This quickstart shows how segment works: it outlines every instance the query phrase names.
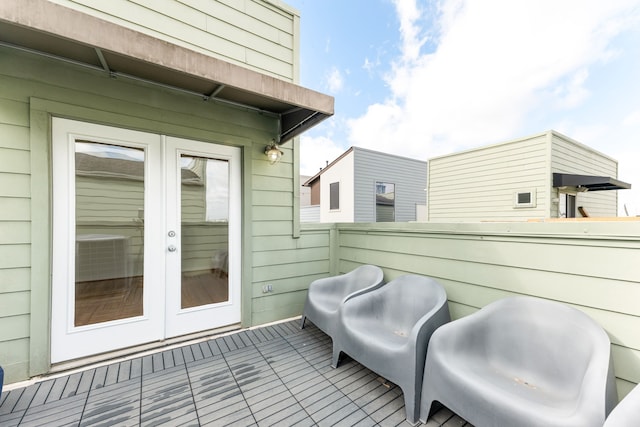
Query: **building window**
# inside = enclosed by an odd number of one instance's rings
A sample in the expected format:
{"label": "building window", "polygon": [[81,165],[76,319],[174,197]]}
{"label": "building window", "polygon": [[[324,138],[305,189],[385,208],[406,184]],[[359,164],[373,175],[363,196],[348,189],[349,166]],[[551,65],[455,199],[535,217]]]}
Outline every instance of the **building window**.
{"label": "building window", "polygon": [[335,182],[330,184],[330,210],[337,210],[340,208],[339,199],[340,199],[339,194],[340,194],[339,187],[339,182]]}
{"label": "building window", "polygon": [[376,192],[375,196],[376,206],[376,222],[395,222],[395,184],[382,182],[376,182]]}
{"label": "building window", "polygon": [[514,208],[529,208],[536,207],[536,192],[535,188],[530,190],[518,191],[514,193]]}

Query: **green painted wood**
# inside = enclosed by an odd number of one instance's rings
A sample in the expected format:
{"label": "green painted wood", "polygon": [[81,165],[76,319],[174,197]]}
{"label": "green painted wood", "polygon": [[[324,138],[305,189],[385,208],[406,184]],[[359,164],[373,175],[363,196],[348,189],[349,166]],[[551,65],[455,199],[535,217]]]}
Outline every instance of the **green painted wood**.
{"label": "green painted wood", "polygon": [[29,127],[0,123],[0,132],[4,137],[0,141],[0,148],[4,148],[28,150],[29,148]]}
{"label": "green painted wood", "polygon": [[50,162],[49,151],[50,143],[49,114],[34,108],[38,103],[36,99],[31,99],[30,124],[31,168],[33,172],[31,176],[31,250],[30,305],[31,309],[29,346],[26,361],[28,368],[28,377],[48,372],[50,364],[49,349],[50,335],[50,277],[51,220],[50,203],[51,197],[49,193],[50,183]]}
{"label": "green painted wood", "polygon": [[252,225],[253,231],[253,236],[266,236],[264,235],[273,236],[278,235],[287,236],[291,236],[292,230],[292,226],[291,221],[283,221],[254,221]]}
{"label": "green painted wood", "polygon": [[[277,123],[274,118],[237,108],[231,108],[214,101],[204,102],[200,97],[168,90],[161,90],[150,84],[144,84],[125,79],[114,79],[102,72],[80,68],[75,69],[53,60],[48,60],[23,53],[16,53],[5,48],[0,48],[0,93],[7,98],[20,98],[22,102],[8,101],[8,105],[21,110],[19,114],[26,114],[26,119],[20,119],[15,112],[17,124],[28,126],[28,97],[47,95],[48,100],[67,100],[72,105],[97,109],[104,123],[119,123],[120,126],[176,136],[187,135],[192,139],[224,143],[244,134],[259,141],[269,141],[277,131]],[[24,78],[30,78],[29,86],[22,84]],[[260,131],[273,133],[265,135]],[[127,110],[126,116],[120,113]]]}
{"label": "green painted wood", "polygon": [[5,96],[0,97],[0,123],[4,124],[28,127],[29,124],[27,120],[29,108],[28,104],[24,102],[11,99]]}
{"label": "green painted wood", "polygon": [[28,358],[28,348],[29,346],[27,337],[13,340],[0,342],[0,358],[3,362],[3,366],[5,369],[5,384],[9,383],[6,378],[7,372],[6,366],[24,362],[26,355]]}
{"label": "green painted wood", "polygon": [[616,375],[634,383],[640,383],[640,365],[637,360],[640,360],[640,350],[632,349],[621,345],[615,344],[612,347],[612,353]]}
{"label": "green painted wood", "polygon": [[0,170],[6,173],[25,174],[30,172],[30,168],[29,151],[13,149],[0,149]]}
{"label": "green painted wood", "polygon": [[0,245],[0,269],[11,269],[25,267],[30,267],[30,246],[27,244],[12,244],[10,245]]}
{"label": "green painted wood", "polygon": [[634,303],[640,295],[640,289],[631,282],[597,277],[591,277],[573,273],[535,270],[513,266],[502,266],[491,264],[483,264],[444,258],[430,258],[409,253],[403,255],[402,260],[396,259],[399,255],[380,250],[358,249],[350,248],[347,259],[360,263],[367,261],[392,269],[430,275],[448,280],[454,283],[468,283],[488,289],[509,289],[520,293],[545,296],[553,299],[574,301],[584,305],[595,305],[629,314],[638,315],[639,307]]}
{"label": "green painted wood", "polygon": [[30,268],[25,267],[23,268],[6,268],[0,269],[0,293],[6,293],[24,291],[30,291]]}
{"label": "green painted wood", "polygon": [[3,364],[4,374],[4,380],[5,384],[10,384],[16,382],[22,381],[29,376],[29,365],[27,362],[7,363]]}
{"label": "green painted wood", "polygon": [[255,267],[268,266],[275,266],[320,260],[329,261],[329,247],[321,247],[319,248],[301,248],[294,250],[273,250],[265,252],[255,252],[254,255],[253,264]]}
{"label": "green painted wood", "polygon": [[626,381],[619,378],[616,378],[616,384],[618,395],[618,397],[619,401],[623,399],[637,384],[637,383]]}
{"label": "green painted wood", "polygon": [[317,231],[310,232],[306,230],[302,230],[300,239],[293,240],[286,237],[256,236],[253,239],[254,250],[257,252],[263,251],[280,250],[290,249],[289,250],[320,247],[329,247],[329,230],[327,230],[316,232]]}
{"label": "green painted wood", "polygon": [[[205,1],[191,0],[187,2],[169,1],[159,2],[152,0],[93,2],[85,0],[66,0],[63,4],[80,9],[104,19],[154,36],[159,38],[224,60],[291,81],[293,77],[293,15],[286,9],[254,1],[242,2],[229,5],[219,1]],[[120,17],[135,17],[135,22],[131,19],[124,20]]]}
{"label": "green painted wood", "polygon": [[[600,239],[589,240],[585,238],[578,241],[572,239],[560,240],[542,237],[538,239],[526,238],[521,240],[516,234],[513,238],[498,236],[472,236],[458,235],[447,238],[440,236],[431,240],[433,244],[427,244],[417,235],[396,236],[390,241],[385,233],[374,233],[360,234],[341,231],[340,246],[358,248],[363,247],[387,252],[410,251],[420,256],[487,264],[502,265],[536,270],[553,271],[586,276],[632,281],[638,278],[637,273],[625,266],[633,265],[638,255],[624,243],[620,245]],[[597,263],[602,250],[607,252],[607,263]],[[544,224],[539,224],[542,231]],[[581,262],[568,262],[573,260]]]}
{"label": "green painted wood", "polygon": [[[293,186],[293,182],[291,178],[278,176],[261,176],[263,175],[257,177],[253,184],[253,190],[274,191],[292,191]],[[266,171],[279,175],[291,174],[290,168],[284,167],[281,168],[276,165],[271,167]],[[263,157],[264,153],[258,154]],[[262,162],[258,163],[262,165]],[[262,158],[259,160],[262,161]]]}
{"label": "green painted wood", "polygon": [[[0,341],[8,341],[23,338],[29,338],[29,327],[30,317],[27,313],[22,315],[4,316],[0,317]],[[0,305],[2,300],[0,296]]]}
{"label": "green painted wood", "polygon": [[30,313],[30,297],[29,292],[11,292],[9,293],[4,293],[0,294],[0,318],[22,315]]}
{"label": "green painted wood", "polygon": [[288,221],[292,221],[293,218],[292,209],[291,207],[283,206],[255,206],[252,210],[252,217],[254,220],[269,221],[283,220]]}
{"label": "green painted wood", "polygon": [[30,197],[30,177],[28,174],[8,173],[0,172],[0,197]]}
{"label": "green painted wood", "polygon": [[262,298],[254,298],[253,311],[254,323],[259,324],[290,317],[298,316],[302,311],[306,297],[306,291],[300,291],[296,292],[291,292],[284,294],[277,294]]}
{"label": "green painted wood", "polygon": [[291,192],[267,191],[253,191],[254,198],[253,199],[254,206],[279,206],[292,207],[293,203],[293,197]]}
{"label": "green painted wood", "polygon": [[7,244],[26,244],[30,243],[30,238],[31,226],[30,222],[24,221],[21,222],[17,221],[0,221],[0,245]]}
{"label": "green painted wood", "polygon": [[[272,294],[280,294],[298,291],[306,291],[311,283],[315,280],[322,278],[327,277],[328,273],[327,271],[323,271],[323,272],[281,279],[268,280],[254,283],[253,286],[253,290],[252,294],[256,297],[268,297]],[[267,285],[272,285],[272,292],[265,292],[264,287]]]}
{"label": "green painted wood", "polygon": [[2,209],[0,209],[0,221],[27,221],[31,219],[31,208],[29,199],[25,198],[7,197],[2,197]]}
{"label": "green painted wood", "polygon": [[265,282],[274,280],[320,274],[325,272],[329,276],[329,260],[321,260],[317,261],[302,262],[286,265],[278,265],[259,267],[254,267],[254,282]]}

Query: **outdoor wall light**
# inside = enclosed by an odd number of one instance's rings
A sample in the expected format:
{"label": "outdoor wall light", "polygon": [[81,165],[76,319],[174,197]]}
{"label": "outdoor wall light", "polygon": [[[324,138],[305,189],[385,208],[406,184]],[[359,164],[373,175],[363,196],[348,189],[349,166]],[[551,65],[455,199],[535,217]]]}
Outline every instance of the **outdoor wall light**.
{"label": "outdoor wall light", "polygon": [[265,148],[265,154],[268,158],[269,161],[272,165],[276,163],[280,160],[284,153],[279,149],[277,144],[273,140],[272,143]]}

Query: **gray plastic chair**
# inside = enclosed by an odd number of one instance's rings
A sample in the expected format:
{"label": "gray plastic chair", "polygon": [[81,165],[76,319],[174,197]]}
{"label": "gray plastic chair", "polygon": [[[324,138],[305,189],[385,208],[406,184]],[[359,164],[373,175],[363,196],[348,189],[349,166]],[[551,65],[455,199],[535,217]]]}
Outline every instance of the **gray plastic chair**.
{"label": "gray plastic chair", "polygon": [[428,342],[434,330],[450,320],[446,292],[440,284],[431,278],[415,275],[403,275],[375,290],[361,294],[345,302],[340,311],[340,323],[342,327],[334,338],[332,367],[337,367],[341,351],[368,368],[399,386],[403,390],[407,420],[414,424],[418,421],[420,398],[424,365]]}
{"label": "gray plastic chair", "polygon": [[304,326],[307,318],[315,325],[333,339],[338,322],[338,309],[344,302],[355,295],[378,287],[383,284],[383,272],[379,267],[372,265],[363,265],[345,274],[315,280],[309,286],[301,321],[301,330]]}
{"label": "gray plastic chair", "polygon": [[636,385],[632,391],[623,398],[613,410],[607,418],[604,424],[604,427],[637,427],[640,423],[640,385]]}
{"label": "gray plastic chair", "polygon": [[421,420],[427,421],[433,401],[438,401],[475,426],[513,426],[578,427],[601,426],[617,401],[617,395],[612,366],[610,341],[604,330],[585,313],[560,303],[531,297],[518,296],[506,298],[488,305],[477,312],[443,326],[433,334],[427,353],[422,393]]}

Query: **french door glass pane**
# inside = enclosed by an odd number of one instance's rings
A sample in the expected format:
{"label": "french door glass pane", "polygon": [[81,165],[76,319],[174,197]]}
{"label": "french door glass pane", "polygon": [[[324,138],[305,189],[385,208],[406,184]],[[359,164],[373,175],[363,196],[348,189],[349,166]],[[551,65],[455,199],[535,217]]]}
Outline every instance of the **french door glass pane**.
{"label": "french door glass pane", "polygon": [[181,159],[181,252],[181,309],[229,301],[228,262],[229,180],[229,168],[228,161],[192,156],[182,154]]}
{"label": "french door glass pane", "polygon": [[75,327],[139,316],[143,315],[144,193],[145,150],[86,141],[77,141],[75,145],[76,242],[75,259]]}

